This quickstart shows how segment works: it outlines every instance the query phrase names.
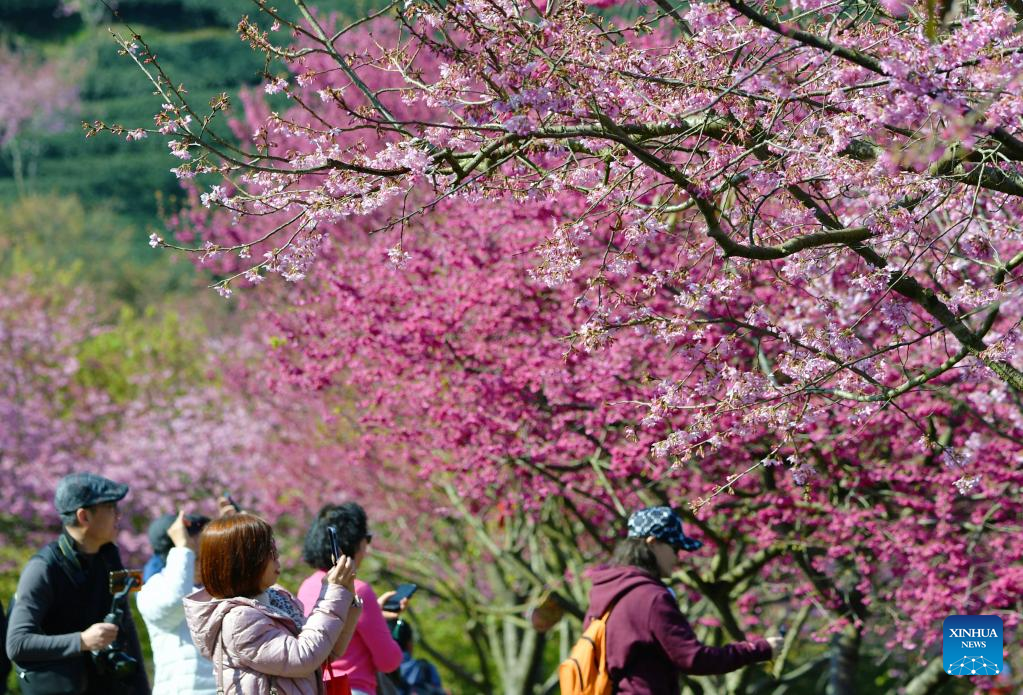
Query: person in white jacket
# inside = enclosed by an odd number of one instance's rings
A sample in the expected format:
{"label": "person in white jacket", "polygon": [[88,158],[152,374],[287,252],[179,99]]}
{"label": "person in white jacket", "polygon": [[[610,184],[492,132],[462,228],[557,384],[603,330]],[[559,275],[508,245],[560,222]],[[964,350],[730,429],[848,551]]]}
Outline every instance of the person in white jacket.
{"label": "person in white jacket", "polygon": [[[150,638],[155,665],[154,681],[152,695],[216,695],[216,687],[212,663],[201,655],[195,646],[186,623],[182,599],[199,588],[196,579],[196,563],[198,548],[198,533],[190,534],[185,513],[181,512],[176,516],[166,515],[155,520],[150,527],[150,538],[157,556],[167,552],[164,567],[145,581],[137,596],[137,607],[146,625]],[[232,509],[227,501],[221,499],[221,515]],[[167,538],[173,546],[166,550]]]}

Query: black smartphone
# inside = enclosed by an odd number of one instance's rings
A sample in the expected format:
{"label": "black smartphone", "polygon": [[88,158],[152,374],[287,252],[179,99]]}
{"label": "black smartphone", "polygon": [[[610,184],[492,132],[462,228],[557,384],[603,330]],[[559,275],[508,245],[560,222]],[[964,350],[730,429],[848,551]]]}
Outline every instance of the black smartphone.
{"label": "black smartphone", "polygon": [[394,594],[386,600],[382,607],[384,611],[393,612],[399,612],[401,608],[400,605],[401,601],[412,596],[417,591],[418,587],[415,583],[403,583],[397,587]]}
{"label": "black smartphone", "polygon": [[332,564],[336,565],[341,556],[337,530],[335,526],[328,526],[327,531],[330,539],[332,551]]}

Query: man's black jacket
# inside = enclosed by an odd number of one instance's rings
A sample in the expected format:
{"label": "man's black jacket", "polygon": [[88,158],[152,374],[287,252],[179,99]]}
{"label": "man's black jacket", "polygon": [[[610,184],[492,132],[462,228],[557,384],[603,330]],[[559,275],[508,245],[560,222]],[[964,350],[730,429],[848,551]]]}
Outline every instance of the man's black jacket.
{"label": "man's black jacket", "polygon": [[91,654],[81,652],[80,633],[94,623],[103,622],[111,607],[109,572],[124,568],[115,544],[104,545],[94,556],[81,553],[71,537],[65,532],[30,559],[21,575],[9,618],[6,640],[7,654],[18,670],[23,686],[28,686],[34,672],[71,670],[82,675],[83,695],[122,693],[129,695],[148,695],[150,691],[135,627],[126,606],[118,642],[140,664],[136,675],[124,684],[97,673]]}

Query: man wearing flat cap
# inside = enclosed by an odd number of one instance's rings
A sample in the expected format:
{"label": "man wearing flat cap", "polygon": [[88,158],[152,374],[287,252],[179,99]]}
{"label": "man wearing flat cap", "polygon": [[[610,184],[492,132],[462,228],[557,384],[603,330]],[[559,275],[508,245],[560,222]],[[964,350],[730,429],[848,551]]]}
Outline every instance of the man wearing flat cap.
{"label": "man wearing flat cap", "polygon": [[[128,486],[91,473],[74,473],[61,479],[56,489],[54,502],[63,526],[61,534],[28,561],[21,575],[9,618],[6,650],[17,670],[21,692],[27,695],[49,695],[59,693],[71,695],[146,695],[150,692],[135,627],[129,614],[120,627],[104,620],[111,607],[110,573],[124,568],[115,542],[120,515],[116,504],[128,493]],[[93,656],[112,645],[137,661],[137,668],[114,669],[98,667]]]}

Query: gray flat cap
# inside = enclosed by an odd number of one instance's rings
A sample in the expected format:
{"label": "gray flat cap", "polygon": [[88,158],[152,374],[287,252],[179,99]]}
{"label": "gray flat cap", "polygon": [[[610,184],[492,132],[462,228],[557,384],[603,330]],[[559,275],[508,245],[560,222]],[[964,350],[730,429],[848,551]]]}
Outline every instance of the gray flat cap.
{"label": "gray flat cap", "polygon": [[75,512],[79,508],[87,507],[107,502],[116,502],[125,497],[129,490],[128,485],[117,483],[106,478],[92,473],[72,473],[59,480],[54,497],[54,504],[58,512],[62,514]]}

